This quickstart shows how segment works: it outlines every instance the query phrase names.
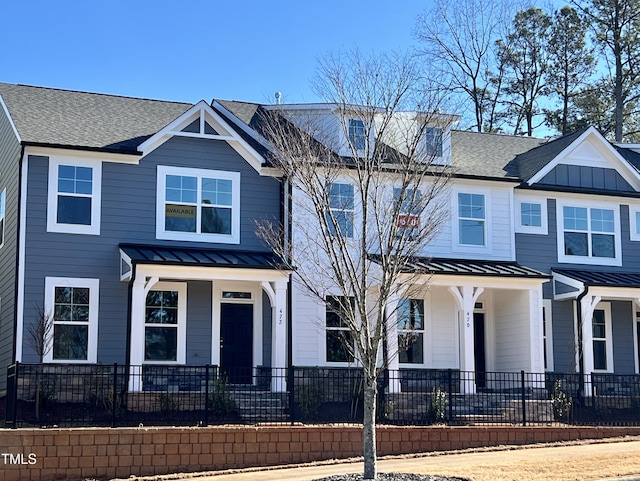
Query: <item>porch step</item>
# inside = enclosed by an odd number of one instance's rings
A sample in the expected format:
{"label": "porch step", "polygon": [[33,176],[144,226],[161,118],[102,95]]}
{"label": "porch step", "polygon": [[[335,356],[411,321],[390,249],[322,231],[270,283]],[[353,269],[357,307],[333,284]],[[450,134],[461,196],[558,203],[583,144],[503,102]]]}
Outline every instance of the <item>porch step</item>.
{"label": "porch step", "polygon": [[241,419],[249,423],[268,422],[280,422],[289,421],[290,418],[288,410],[288,393],[276,393],[268,391],[261,391],[255,390],[232,390],[230,393]]}

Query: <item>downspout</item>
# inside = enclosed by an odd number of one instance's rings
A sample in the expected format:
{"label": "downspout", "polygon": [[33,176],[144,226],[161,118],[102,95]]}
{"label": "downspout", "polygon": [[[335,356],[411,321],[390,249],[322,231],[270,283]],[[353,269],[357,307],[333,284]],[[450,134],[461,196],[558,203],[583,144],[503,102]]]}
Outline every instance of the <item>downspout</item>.
{"label": "downspout", "polygon": [[581,302],[588,293],[589,289],[589,285],[585,285],[583,291],[576,297],[577,306],[576,310],[578,321],[577,329],[578,347],[578,363],[579,379],[577,397],[577,401],[579,405],[584,405],[584,372],[585,368],[584,364],[582,326],[582,309]]}
{"label": "downspout", "polygon": [[[21,143],[21,147],[18,168],[18,191],[17,195],[19,208],[17,211],[16,234],[17,232],[16,252],[14,293],[13,326],[12,359],[12,363],[16,362],[17,347],[18,313],[18,296],[20,288],[20,251],[25,247],[21,245],[21,219],[21,210],[26,208],[26,198],[24,204],[22,201],[23,165],[25,149],[24,143]],[[24,309],[21,314],[24,316]],[[24,338],[19,341],[23,342]],[[24,318],[23,320],[24,327]]]}
{"label": "downspout", "polygon": [[[130,364],[131,342],[132,313],[132,293],[134,281],[136,280],[137,266],[136,262],[132,262],[132,274],[130,279],[128,283],[128,297],[127,320],[126,348],[125,361],[125,375],[127,380],[130,379]],[[126,386],[130,383],[127,381]]]}

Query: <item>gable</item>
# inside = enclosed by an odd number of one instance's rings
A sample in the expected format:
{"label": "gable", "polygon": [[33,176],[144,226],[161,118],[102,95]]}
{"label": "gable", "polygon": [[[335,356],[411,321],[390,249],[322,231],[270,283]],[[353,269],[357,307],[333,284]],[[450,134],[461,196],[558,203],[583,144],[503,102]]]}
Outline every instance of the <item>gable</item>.
{"label": "gable", "polygon": [[145,141],[138,148],[144,157],[173,137],[199,138],[226,142],[260,174],[262,165],[266,163],[264,158],[243,139],[225,120],[204,101],[200,102]]}
{"label": "gable", "polygon": [[587,129],[555,155],[527,181],[527,185],[554,186],[609,191],[634,192],[640,191],[640,174],[594,127]]}

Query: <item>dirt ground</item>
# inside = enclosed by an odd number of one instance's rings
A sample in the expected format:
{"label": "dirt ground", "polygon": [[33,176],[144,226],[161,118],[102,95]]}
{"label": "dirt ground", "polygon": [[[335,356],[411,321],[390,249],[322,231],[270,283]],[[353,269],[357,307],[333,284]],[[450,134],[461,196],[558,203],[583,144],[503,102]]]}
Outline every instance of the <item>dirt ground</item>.
{"label": "dirt ground", "polygon": [[[549,445],[467,451],[383,458],[378,463],[378,472],[399,472],[464,477],[474,481],[587,481],[622,478],[636,475],[640,481],[640,437],[627,437],[597,442],[587,441]],[[308,481],[332,475],[356,472],[362,472],[362,462],[347,463],[336,461],[321,464],[261,470],[242,470],[229,472],[185,474],[163,477],[167,479],[192,479],[196,481],[280,481],[285,480]]]}

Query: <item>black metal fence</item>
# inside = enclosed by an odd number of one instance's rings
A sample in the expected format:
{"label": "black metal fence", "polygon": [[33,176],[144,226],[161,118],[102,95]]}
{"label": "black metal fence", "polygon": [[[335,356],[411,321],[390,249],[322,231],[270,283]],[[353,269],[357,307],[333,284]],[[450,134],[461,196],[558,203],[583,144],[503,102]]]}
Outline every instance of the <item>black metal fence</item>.
{"label": "black metal fence", "polygon": [[[8,368],[5,427],[54,426],[64,427],[87,426],[190,425],[287,423],[360,423],[363,415],[364,379],[361,370],[356,368],[296,367],[287,369],[255,368],[244,370],[221,370],[216,366],[135,366],[109,365],[15,364]],[[537,424],[560,423],[594,425],[640,425],[640,375],[593,374],[585,376],[557,373],[495,372],[474,373],[455,370],[403,369],[398,371],[382,370],[378,382],[378,422],[382,424],[421,425],[444,423],[449,425],[490,424]]]}

